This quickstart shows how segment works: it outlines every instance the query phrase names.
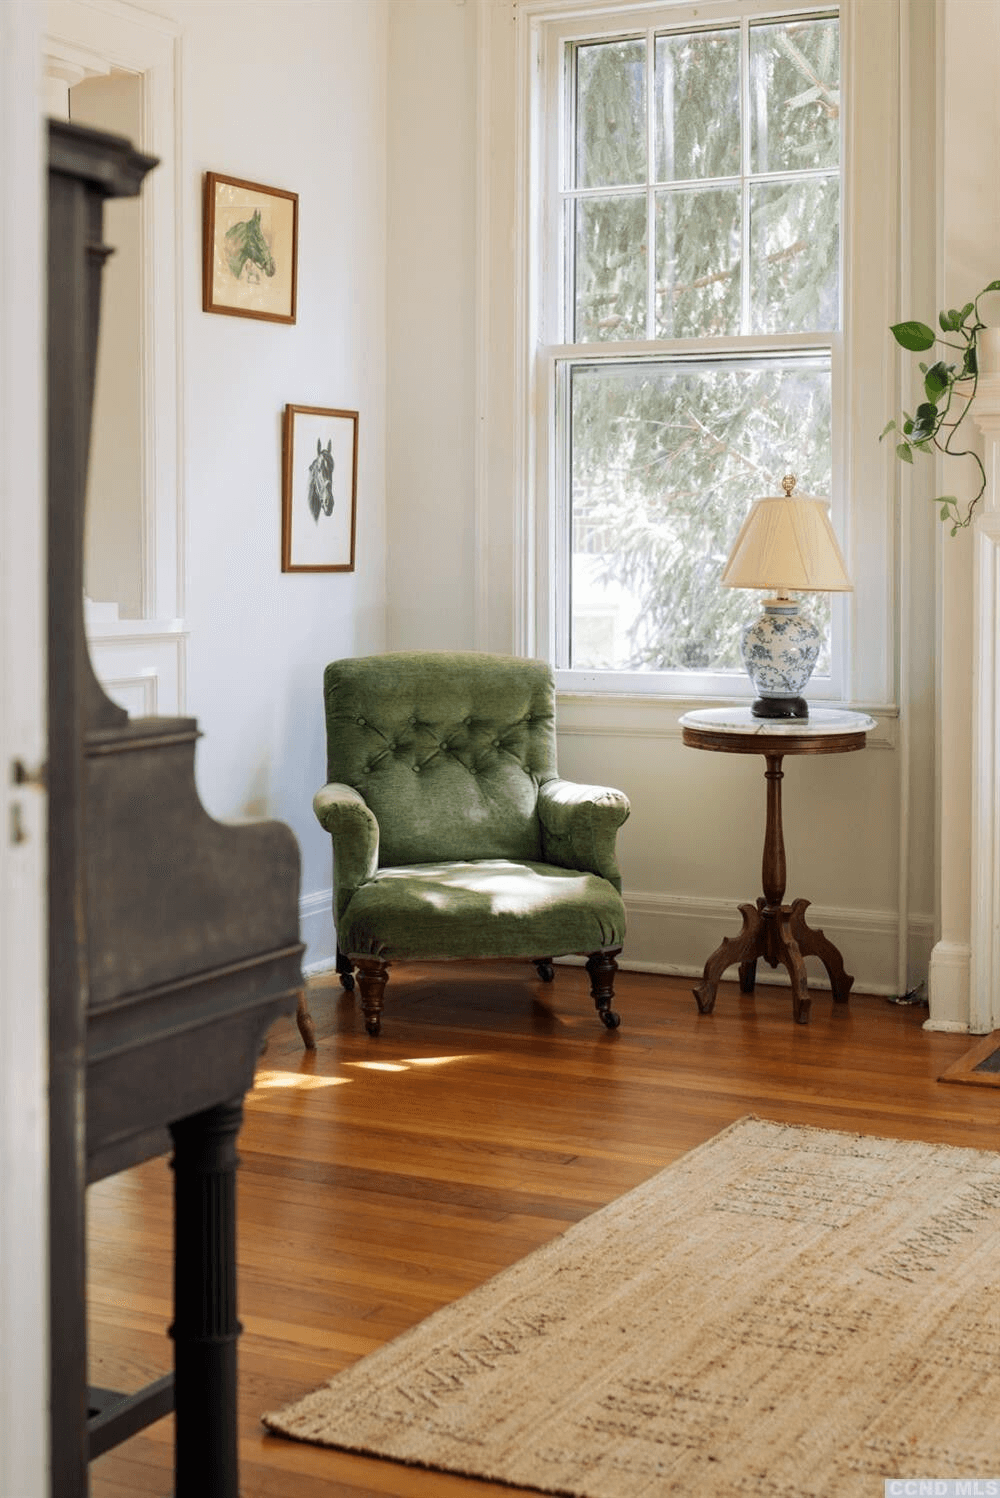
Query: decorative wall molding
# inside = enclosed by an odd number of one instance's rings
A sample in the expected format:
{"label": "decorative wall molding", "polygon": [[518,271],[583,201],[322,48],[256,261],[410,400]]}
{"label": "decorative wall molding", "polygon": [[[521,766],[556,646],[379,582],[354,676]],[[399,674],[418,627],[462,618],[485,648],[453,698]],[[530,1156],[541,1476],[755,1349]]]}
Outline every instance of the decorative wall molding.
{"label": "decorative wall molding", "polygon": [[[186,693],[187,632],[179,629],[148,628],[129,633],[113,631],[107,626],[91,636],[88,643],[95,673],[109,696],[134,716],[158,715],[183,716]],[[140,625],[141,621],[122,621],[126,624]]]}
{"label": "decorative wall molding", "polygon": [[[141,77],[143,126],[137,146],[160,159],[140,198],[143,306],[140,340],[142,372],[143,560],[142,584],[144,621],[167,633],[183,617],[186,569],[182,447],[183,398],[181,341],[182,259],[184,204],[178,165],[181,160],[181,27],[175,22],[119,0],[48,0],[44,50],[55,68],[63,58],[67,67],[85,63],[89,72],[114,69]],[[123,620],[113,627],[101,627],[101,641],[117,636],[124,647],[140,637],[135,621]],[[177,674],[177,710],[184,711],[185,674],[182,667]]]}
{"label": "decorative wall molding", "polygon": [[[630,933],[619,965],[626,969],[700,978],[705,960],[725,935],[737,935],[740,924],[736,901],[669,893],[624,892]],[[847,969],[855,978],[854,992],[889,996],[899,994],[897,976],[898,911],[810,905],[808,920],[814,929],[822,929],[843,952]],[[929,915],[911,915],[908,922],[908,943],[928,954],[933,937],[933,918]],[[761,983],[788,986],[788,975],[781,967],[771,972],[765,965],[757,967]],[[830,988],[824,971],[809,963],[809,987],[821,990]],[[725,976],[736,977],[735,968]],[[671,953],[669,962],[662,954]]]}

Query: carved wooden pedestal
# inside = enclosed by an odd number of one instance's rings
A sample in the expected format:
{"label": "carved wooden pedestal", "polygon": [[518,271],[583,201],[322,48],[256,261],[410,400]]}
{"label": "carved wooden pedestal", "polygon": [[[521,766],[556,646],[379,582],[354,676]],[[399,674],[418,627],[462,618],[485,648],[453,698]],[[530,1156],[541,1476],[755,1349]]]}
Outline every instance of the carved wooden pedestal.
{"label": "carved wooden pedestal", "polygon": [[686,714],[681,720],[685,745],[719,752],[763,754],[766,762],[767,812],[762,864],[762,897],[738,907],[744,922],[738,936],[726,939],[706,962],[701,984],[693,990],[700,1012],[709,1014],[714,1008],[718,984],[727,968],[738,963],[741,990],[747,994],[755,988],[757,961],[763,957],[773,968],[783,964],[790,976],[794,1020],[802,1025],[808,1023],[811,1002],[804,957],[817,956],[829,975],[834,1001],[846,1003],[853,983],[837,948],[823,934],[807,925],[804,914],[810,902],[800,898],[785,906],[786,869],[781,806],[782,761],[786,754],[832,754],[861,749],[875,721],[866,715],[842,710],[813,709],[808,720],[755,720],[747,709],[713,709]]}

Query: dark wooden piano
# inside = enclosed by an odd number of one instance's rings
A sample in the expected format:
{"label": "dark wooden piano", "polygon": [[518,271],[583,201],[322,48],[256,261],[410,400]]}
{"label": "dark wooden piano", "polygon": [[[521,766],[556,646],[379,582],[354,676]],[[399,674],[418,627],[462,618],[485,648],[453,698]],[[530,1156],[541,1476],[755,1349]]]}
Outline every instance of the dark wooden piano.
{"label": "dark wooden piano", "polygon": [[[176,1412],[176,1493],[179,1498],[237,1498],[235,1196],[236,1143],[242,1107],[267,1030],[277,1016],[294,1008],[302,983],[298,914],[299,854],[292,832],[280,823],[228,826],[211,819],[198,800],[193,773],[197,723],[187,718],[133,720],[106,696],[92,670],[84,631],[82,569],[85,489],[100,300],[103,201],[136,194],[154,162],[122,139],[53,120],[50,124],[48,298],[48,693],[52,1494],[57,1498],[86,1494],[88,1461],[174,1408]],[[175,1207],[174,1372],[132,1396],[87,1388],[85,1185],[172,1149]]]}

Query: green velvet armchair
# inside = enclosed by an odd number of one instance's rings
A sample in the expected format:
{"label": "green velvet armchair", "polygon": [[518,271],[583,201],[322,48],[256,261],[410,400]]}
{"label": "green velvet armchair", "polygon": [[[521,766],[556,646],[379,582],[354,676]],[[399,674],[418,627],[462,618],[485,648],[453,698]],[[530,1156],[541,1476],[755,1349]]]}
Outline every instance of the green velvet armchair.
{"label": "green velvet armchair", "polygon": [[[625,933],[625,913],[615,852],[616,833],[630,811],[621,791],[567,782],[557,777],[553,677],[544,662],[478,653],[412,652],[334,661],[324,671],[328,782],[314,797],[315,814],[332,837],[337,964],[343,986],[351,991],[356,973],[367,1032],[378,1035],[390,962],[397,959],[523,958],[533,962],[544,981],[554,978],[553,957],[584,954],[598,1016],[609,1029],[620,1024],[612,1005],[614,976]],[[315,1044],[311,1019],[302,1011],[299,1022],[307,1047]]]}

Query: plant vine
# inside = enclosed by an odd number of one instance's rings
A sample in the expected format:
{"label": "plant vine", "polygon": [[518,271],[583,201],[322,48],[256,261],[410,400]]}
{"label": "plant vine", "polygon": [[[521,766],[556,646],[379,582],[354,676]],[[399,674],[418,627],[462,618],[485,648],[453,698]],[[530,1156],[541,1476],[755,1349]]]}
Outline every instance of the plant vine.
{"label": "plant vine", "polygon": [[968,527],[986,486],[986,473],[980,457],[971,447],[955,447],[957,434],[970,409],[979,385],[978,334],[987,326],[980,317],[979,302],[987,293],[1000,291],[1000,280],[994,280],[961,309],[941,310],[939,324],[943,337],[922,321],[906,321],[892,326],[890,330],[899,345],[911,353],[927,352],[937,343],[961,356],[956,360],[941,359],[930,365],[920,362],[925,397],[912,415],[904,410],[901,424],[891,419],[880,435],[880,441],[893,432],[898,433],[895,451],[897,458],[912,465],[914,452],[932,457],[934,450],[951,457],[972,457],[979,473],[979,489],[964,509],[955,495],[937,495],[933,501],[939,508],[940,520],[951,523],[950,535]]}

